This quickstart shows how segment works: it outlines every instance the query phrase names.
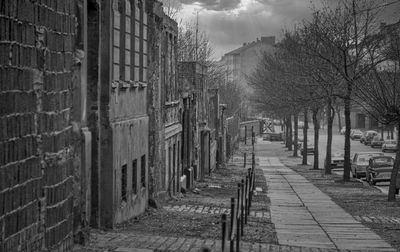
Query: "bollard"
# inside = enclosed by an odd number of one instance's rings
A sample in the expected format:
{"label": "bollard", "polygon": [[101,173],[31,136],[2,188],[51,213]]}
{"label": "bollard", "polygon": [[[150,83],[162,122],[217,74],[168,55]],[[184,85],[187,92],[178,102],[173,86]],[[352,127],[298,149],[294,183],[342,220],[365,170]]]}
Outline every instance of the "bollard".
{"label": "bollard", "polygon": [[222,251],[223,252],[225,251],[226,235],[226,224],[227,216],[226,214],[222,214],[222,241],[221,245]]}
{"label": "bollard", "polygon": [[254,126],[252,126],[251,131],[252,135],[251,133],[252,140],[252,144],[254,147],[255,135],[254,130]]}
{"label": "bollard", "polygon": [[236,217],[236,251],[239,251],[240,247],[240,243],[241,233],[240,234],[241,228],[240,214],[240,209],[241,191],[241,185],[242,184],[238,183],[237,204],[237,209],[235,219]]}
{"label": "bollard", "polygon": [[241,226],[239,221],[237,221],[236,230],[236,251],[240,251],[240,242],[241,236],[240,232]]}
{"label": "bollard", "polygon": [[235,200],[232,196],[231,201],[231,218],[230,231],[230,235],[229,239],[230,243],[230,252],[233,252],[234,250],[234,233],[235,227],[234,225],[236,216],[235,207]]}
{"label": "bollard", "polygon": [[248,216],[250,212],[251,202],[252,187],[251,182],[253,178],[252,169],[250,168],[248,168],[249,183],[248,190],[248,201],[247,210]]}
{"label": "bollard", "polygon": [[245,126],[245,133],[244,131],[245,135],[245,145],[247,145],[247,126]]}
{"label": "bollard", "polygon": [[245,235],[244,234],[244,192],[245,194],[244,189],[244,181],[242,178],[241,183],[241,201],[240,205],[241,209],[241,215],[240,219],[241,223],[241,236]]}
{"label": "bollard", "polygon": [[244,168],[246,168],[247,157],[247,153],[245,151],[244,153]]}
{"label": "bollard", "polygon": [[248,208],[248,183],[249,179],[247,175],[245,181],[245,197],[244,199],[245,203],[244,207],[245,211],[244,216],[245,220],[245,224],[247,224]]}

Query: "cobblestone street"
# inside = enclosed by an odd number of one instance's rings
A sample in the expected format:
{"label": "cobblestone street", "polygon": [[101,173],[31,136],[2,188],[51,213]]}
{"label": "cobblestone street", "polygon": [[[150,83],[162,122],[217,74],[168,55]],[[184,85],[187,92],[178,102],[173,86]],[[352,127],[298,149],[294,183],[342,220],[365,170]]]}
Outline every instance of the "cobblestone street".
{"label": "cobblestone street", "polygon": [[[323,193],[281,163],[278,157],[268,157],[262,148],[271,148],[270,143],[259,140],[256,150],[257,156],[257,186],[260,193],[255,196],[254,206],[250,212],[248,224],[245,228],[245,235],[241,244],[241,251],[337,251],[395,251],[391,246],[361,223],[370,222],[388,223],[399,226],[399,219],[375,216],[351,216],[333,202]],[[248,147],[242,146],[240,152],[231,161],[227,168],[217,172],[198,184],[199,193],[191,193],[173,202],[165,202],[161,208],[153,211],[148,219],[157,218],[159,212],[175,214],[176,221],[169,224],[174,225],[180,222],[195,226],[198,222],[190,222],[197,217],[206,216],[214,217],[212,225],[205,224],[201,233],[194,233],[187,230],[181,233],[164,225],[164,228],[154,229],[147,225],[156,225],[156,221],[150,222],[140,218],[134,222],[123,225],[116,230],[108,232],[93,230],[89,246],[82,248],[76,247],[76,251],[201,251],[204,247],[216,251],[221,251],[220,217],[222,213],[230,213],[227,200],[219,200],[234,193],[235,183],[240,180],[240,175],[243,170],[243,160],[240,156],[244,150],[249,151]],[[252,240],[250,236],[259,233],[269,234]],[[286,181],[278,180],[281,175]],[[273,148],[279,146],[275,144]]]}

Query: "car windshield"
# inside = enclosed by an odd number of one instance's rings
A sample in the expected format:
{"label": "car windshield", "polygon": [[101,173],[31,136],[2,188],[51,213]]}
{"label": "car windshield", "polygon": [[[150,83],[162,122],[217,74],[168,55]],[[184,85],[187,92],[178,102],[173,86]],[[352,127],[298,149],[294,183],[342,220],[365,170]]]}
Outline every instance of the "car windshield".
{"label": "car windshield", "polygon": [[373,165],[376,166],[391,166],[395,163],[394,162],[393,158],[389,157],[377,157],[379,158],[374,158],[373,161]]}
{"label": "car windshield", "polygon": [[360,163],[368,163],[368,161],[371,157],[383,155],[383,153],[370,153],[368,154],[362,154],[358,156],[358,158],[357,162]]}

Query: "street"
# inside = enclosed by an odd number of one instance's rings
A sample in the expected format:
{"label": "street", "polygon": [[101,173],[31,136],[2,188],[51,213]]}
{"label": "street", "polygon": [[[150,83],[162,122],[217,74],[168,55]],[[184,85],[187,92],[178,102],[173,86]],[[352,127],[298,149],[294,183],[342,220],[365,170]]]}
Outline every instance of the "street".
{"label": "street", "polygon": [[[324,168],[324,163],[326,155],[327,133],[327,129],[321,129],[319,139],[319,168],[322,169]],[[333,131],[332,146],[332,156],[336,153],[344,153],[344,142],[345,136],[338,133],[334,127]],[[381,148],[374,148],[365,145],[359,142],[359,140],[351,140],[351,157],[353,157],[355,153],[360,152],[381,152]],[[388,190],[389,182],[380,182],[375,186],[384,193],[387,194]],[[314,135],[313,126],[311,125],[308,131],[308,142],[309,144],[314,142]],[[333,169],[333,172],[339,175],[343,175],[343,168]],[[313,165],[314,159],[314,155],[308,155],[308,164]],[[386,152],[385,155],[395,157],[395,152]],[[302,129],[299,129],[299,137],[303,139],[303,133]],[[280,126],[275,126],[275,130],[279,132],[280,130]],[[386,132],[384,133],[385,137],[386,137]],[[361,179],[365,181],[365,178]],[[299,154],[300,156],[300,149]]]}

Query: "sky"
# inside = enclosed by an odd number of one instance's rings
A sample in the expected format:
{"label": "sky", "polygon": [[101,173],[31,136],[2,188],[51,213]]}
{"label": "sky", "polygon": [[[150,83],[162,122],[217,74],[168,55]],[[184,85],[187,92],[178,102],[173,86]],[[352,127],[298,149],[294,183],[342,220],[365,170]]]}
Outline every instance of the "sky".
{"label": "sky", "polygon": [[[195,21],[196,17],[196,13],[198,13],[199,29],[207,34],[214,50],[214,59],[219,60],[221,56],[230,51],[240,47],[243,43],[254,41],[262,36],[276,36],[278,41],[284,28],[290,29],[297,23],[301,23],[302,20],[310,17],[311,12],[310,8],[311,4],[311,0],[174,0],[178,1],[182,8],[177,17],[178,21],[182,22]],[[400,17],[400,4],[396,4],[397,12],[393,12],[391,7],[392,13],[386,15],[390,19],[385,21],[398,20]],[[318,6],[320,0],[314,0],[312,3]],[[384,2],[386,0],[375,0]]]}

